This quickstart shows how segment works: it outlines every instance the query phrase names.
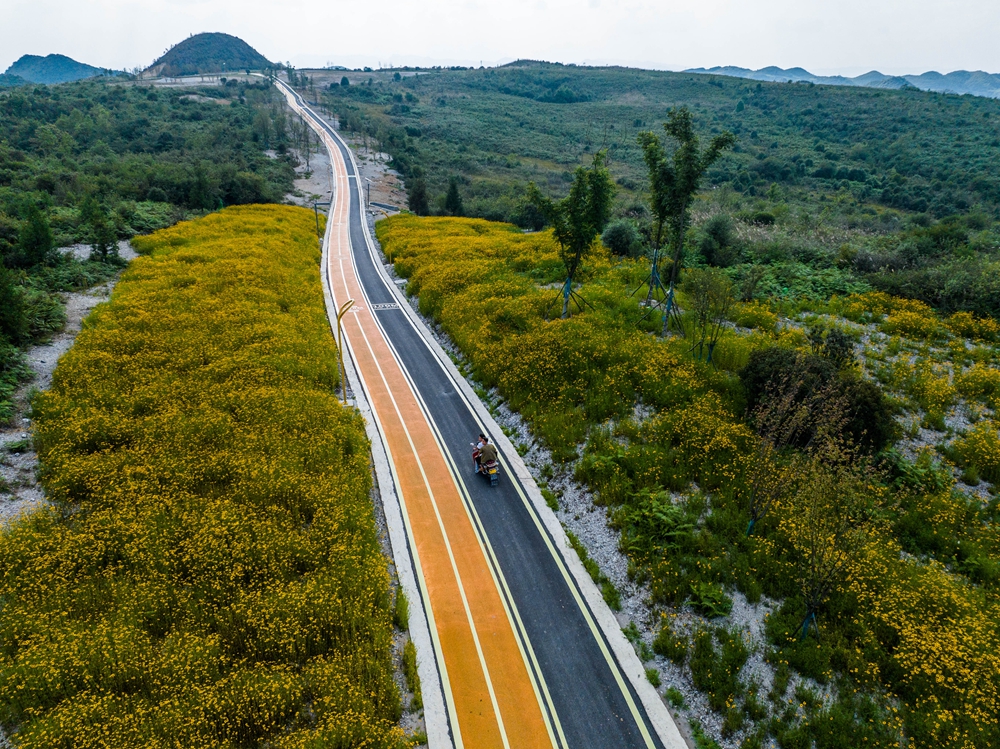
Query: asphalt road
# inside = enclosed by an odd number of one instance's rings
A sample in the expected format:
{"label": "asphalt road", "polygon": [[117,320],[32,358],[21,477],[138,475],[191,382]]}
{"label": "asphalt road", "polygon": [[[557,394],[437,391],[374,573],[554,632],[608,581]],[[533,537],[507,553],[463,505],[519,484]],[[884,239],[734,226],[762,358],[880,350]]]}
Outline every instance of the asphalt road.
{"label": "asphalt road", "polygon": [[369,247],[362,220],[360,187],[348,147],[321,117],[314,117],[313,126],[325,128],[340,149],[350,181],[350,238],[355,268],[367,298],[365,304],[372,309],[438,433],[439,441],[460,474],[483,536],[493,551],[491,563],[504,583],[501,592],[520,620],[516,632],[532,657],[532,668],[547,694],[544,707],[559,729],[555,744],[567,747],[664,747],[640,701],[599,627],[575,580],[567,575],[552,539],[518,489],[517,478],[509,468],[512,456],[503,456],[506,469],[497,488],[472,472],[468,445],[481,428],[481,421],[403,309],[376,264],[375,250]]}

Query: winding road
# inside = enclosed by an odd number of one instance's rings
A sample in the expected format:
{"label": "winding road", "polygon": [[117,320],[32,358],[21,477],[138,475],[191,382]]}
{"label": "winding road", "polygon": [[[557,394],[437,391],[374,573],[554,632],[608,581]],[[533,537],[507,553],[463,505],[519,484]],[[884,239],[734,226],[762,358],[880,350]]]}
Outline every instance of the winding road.
{"label": "winding road", "polygon": [[[339,135],[281,80],[276,82],[292,108],[316,131],[330,152],[335,188],[323,247],[328,299],[336,309],[349,298],[356,302],[342,322],[358,405],[368,422],[398,572],[419,616],[411,616],[411,633],[418,650],[429,745],[436,747],[681,748],[686,746],[662,701],[644,677],[642,665],[567,541],[555,515],[547,508],[518,454],[387,274],[370,235],[353,155]],[[501,449],[502,478],[496,489],[474,474],[468,454],[470,439],[483,430]]]}

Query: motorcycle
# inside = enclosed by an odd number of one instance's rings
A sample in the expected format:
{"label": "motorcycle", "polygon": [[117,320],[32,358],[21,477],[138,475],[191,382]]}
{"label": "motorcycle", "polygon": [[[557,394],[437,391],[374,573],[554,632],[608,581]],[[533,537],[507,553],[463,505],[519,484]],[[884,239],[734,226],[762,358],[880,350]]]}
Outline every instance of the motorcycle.
{"label": "motorcycle", "polygon": [[489,479],[491,487],[499,485],[499,464],[497,460],[489,460],[484,463],[480,463],[478,459],[480,452],[478,446],[474,443],[470,443],[473,448],[472,457],[477,466],[477,473]]}

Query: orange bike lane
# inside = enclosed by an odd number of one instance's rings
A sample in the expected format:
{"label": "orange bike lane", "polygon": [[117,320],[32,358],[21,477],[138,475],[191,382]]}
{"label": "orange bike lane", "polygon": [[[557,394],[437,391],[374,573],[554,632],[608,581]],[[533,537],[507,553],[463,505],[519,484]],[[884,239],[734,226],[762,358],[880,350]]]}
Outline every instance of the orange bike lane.
{"label": "orange bike lane", "polygon": [[540,696],[468,510],[434,432],[404,372],[368,305],[353,263],[349,230],[352,183],[339,147],[326,132],[319,131],[331,156],[335,180],[335,193],[330,214],[328,268],[331,290],[337,307],[352,298],[356,304],[343,320],[344,337],[386,445],[416,562],[436,650],[456,746],[523,748],[555,746],[555,738],[540,702]]}

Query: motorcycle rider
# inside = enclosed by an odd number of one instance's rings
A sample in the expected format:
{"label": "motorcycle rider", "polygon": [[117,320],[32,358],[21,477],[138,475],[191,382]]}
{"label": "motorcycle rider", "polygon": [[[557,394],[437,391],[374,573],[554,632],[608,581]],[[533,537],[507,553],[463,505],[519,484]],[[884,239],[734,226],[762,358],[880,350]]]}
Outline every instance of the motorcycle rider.
{"label": "motorcycle rider", "polygon": [[486,436],[481,434],[480,437],[481,442],[478,446],[478,455],[476,456],[477,464],[477,473],[486,471],[485,466],[491,462],[497,460],[498,454],[496,447],[489,440]]}

